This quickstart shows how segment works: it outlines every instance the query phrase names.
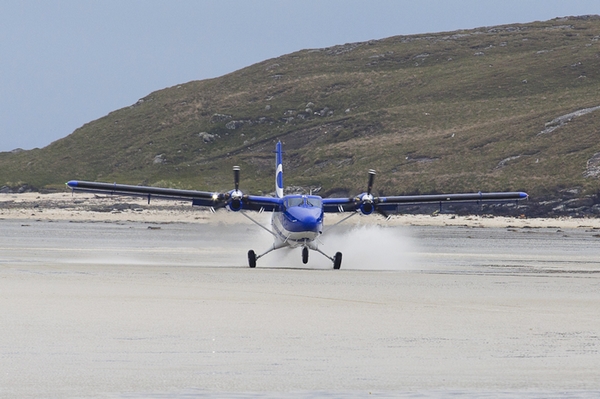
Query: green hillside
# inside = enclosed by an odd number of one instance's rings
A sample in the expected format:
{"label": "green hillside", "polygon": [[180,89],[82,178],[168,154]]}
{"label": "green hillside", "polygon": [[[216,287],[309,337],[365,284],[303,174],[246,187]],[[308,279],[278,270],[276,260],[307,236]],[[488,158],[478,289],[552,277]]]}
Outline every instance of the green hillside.
{"label": "green hillside", "polygon": [[368,168],[377,169],[376,192],[388,194],[510,190],[526,190],[534,198],[559,198],[566,191],[581,196],[597,193],[600,162],[600,111],[594,108],[600,105],[600,17],[591,16],[423,35],[400,36],[321,49],[304,50],[265,61],[213,80],[194,81],[151,93],[133,105],[86,124],[68,136],[44,148],[16,153],[0,153],[0,185],[16,187],[26,184],[36,188],[60,187],[69,179],[80,179],[210,190],[231,189],[231,166],[242,166],[242,189],[256,193],[273,191],[274,144],[278,139],[284,142],[286,185],[321,188],[322,195],[364,191]]}

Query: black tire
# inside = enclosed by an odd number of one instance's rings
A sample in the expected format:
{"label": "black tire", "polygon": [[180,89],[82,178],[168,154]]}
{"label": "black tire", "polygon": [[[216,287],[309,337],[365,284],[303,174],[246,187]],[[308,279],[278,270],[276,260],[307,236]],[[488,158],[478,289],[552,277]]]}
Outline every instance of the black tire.
{"label": "black tire", "polygon": [[302,260],[303,264],[307,264],[308,262],[309,255],[309,251],[307,247],[303,247],[302,252]]}
{"label": "black tire", "polygon": [[254,251],[253,250],[249,250],[248,253],[248,263],[250,268],[255,268],[256,266],[256,255]]}
{"label": "black tire", "polygon": [[342,258],[342,254],[341,252],[337,252],[335,255],[334,260],[334,269],[336,269],[336,270],[341,268]]}

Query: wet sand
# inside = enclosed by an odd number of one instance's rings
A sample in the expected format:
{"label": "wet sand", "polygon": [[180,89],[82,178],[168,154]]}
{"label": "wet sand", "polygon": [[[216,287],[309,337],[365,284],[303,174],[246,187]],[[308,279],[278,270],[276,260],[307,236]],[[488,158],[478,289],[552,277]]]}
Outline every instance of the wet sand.
{"label": "wet sand", "polygon": [[326,260],[313,252],[307,269],[300,261],[299,250],[261,259],[256,270],[246,268],[246,250],[268,247],[269,236],[239,215],[198,213],[180,215],[182,222],[168,223],[168,216],[150,216],[151,210],[101,213],[108,222],[74,215],[83,211],[61,209],[64,218],[39,216],[51,211],[25,208],[28,217],[16,218],[11,213],[0,216],[0,396],[20,398],[47,397],[199,397],[216,395],[314,397],[410,396],[415,392],[434,397],[459,393],[468,397],[544,395],[594,397],[600,393],[600,351],[600,239],[593,220],[576,220],[574,228],[556,219],[550,227],[535,227],[538,222],[513,220],[499,227],[480,227],[488,218],[474,217],[467,219],[430,217],[430,225],[394,220],[389,224],[358,217],[348,223],[359,227],[339,230],[322,243],[324,251],[345,253],[341,271],[333,271]]}

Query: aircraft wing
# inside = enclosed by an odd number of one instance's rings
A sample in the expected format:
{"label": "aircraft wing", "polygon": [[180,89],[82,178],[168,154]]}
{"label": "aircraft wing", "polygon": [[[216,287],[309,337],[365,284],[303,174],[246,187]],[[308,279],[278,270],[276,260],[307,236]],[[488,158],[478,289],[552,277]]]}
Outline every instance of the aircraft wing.
{"label": "aircraft wing", "polygon": [[211,200],[219,193],[214,193],[191,190],[172,189],[144,186],[139,186],[107,183],[80,181],[68,181],[67,186],[76,192],[100,193],[101,194],[116,195],[133,196],[177,200],[189,200],[200,199]]}
{"label": "aircraft wing", "polygon": [[75,192],[82,192],[112,195],[130,196],[147,198],[149,203],[151,199],[160,199],[186,201],[191,201],[192,205],[210,207],[217,209],[227,206],[231,209],[236,211],[241,209],[257,211],[269,211],[278,210],[282,201],[277,198],[258,196],[244,195],[236,190],[224,193],[162,188],[145,186],[126,185],[122,184],[80,181],[73,180],[65,184]]}
{"label": "aircraft wing", "polygon": [[357,202],[355,198],[323,198],[323,208],[324,212],[331,213],[348,212],[357,210]]}
{"label": "aircraft wing", "polygon": [[328,198],[323,200],[325,212],[341,212],[356,211],[360,210],[364,213],[369,214],[374,210],[381,213],[401,211],[402,206],[424,204],[465,203],[499,202],[525,200],[528,196],[525,192],[498,192],[484,193],[480,192],[478,193],[450,194],[420,195],[373,197],[368,194],[363,194],[353,198]]}
{"label": "aircraft wing", "polygon": [[259,196],[249,195],[245,195],[243,201],[243,209],[261,212],[266,211],[280,211],[282,203],[282,199],[278,198],[270,197]]}
{"label": "aircraft wing", "polygon": [[499,202],[525,200],[528,196],[525,192],[498,192],[484,193],[480,192],[478,193],[448,194],[422,195],[379,197],[380,202],[376,204],[378,210],[391,212],[400,210],[402,205],[427,204],[438,204],[442,205],[445,203],[473,203],[477,204],[485,202]]}

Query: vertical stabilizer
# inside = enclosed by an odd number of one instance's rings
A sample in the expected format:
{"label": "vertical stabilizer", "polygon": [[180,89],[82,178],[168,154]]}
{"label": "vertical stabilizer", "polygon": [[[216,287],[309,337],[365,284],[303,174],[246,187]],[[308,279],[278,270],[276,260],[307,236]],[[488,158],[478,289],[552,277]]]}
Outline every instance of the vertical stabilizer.
{"label": "vertical stabilizer", "polygon": [[284,195],[283,190],[283,179],[282,156],[282,151],[281,142],[279,141],[276,145],[276,174],[275,178],[276,188],[276,196],[281,199]]}

